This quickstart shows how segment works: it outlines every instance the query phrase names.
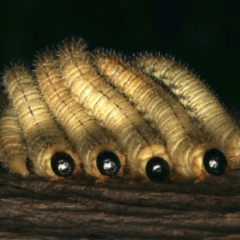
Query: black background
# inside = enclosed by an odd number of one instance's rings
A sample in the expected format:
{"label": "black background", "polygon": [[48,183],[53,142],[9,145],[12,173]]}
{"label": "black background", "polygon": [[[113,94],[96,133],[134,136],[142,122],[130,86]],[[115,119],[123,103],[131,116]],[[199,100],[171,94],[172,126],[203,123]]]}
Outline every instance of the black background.
{"label": "black background", "polygon": [[9,65],[10,61],[22,60],[31,66],[36,52],[48,46],[56,45],[67,37],[75,36],[84,38],[88,43],[90,49],[98,47],[110,48],[126,54],[142,51],[151,51],[169,54],[187,65],[205,81],[229,110],[240,109],[239,93],[240,89],[240,1],[236,0],[158,0],[94,0],[63,1],[55,0],[8,0],[0,2],[0,71],[4,71],[4,66]]}

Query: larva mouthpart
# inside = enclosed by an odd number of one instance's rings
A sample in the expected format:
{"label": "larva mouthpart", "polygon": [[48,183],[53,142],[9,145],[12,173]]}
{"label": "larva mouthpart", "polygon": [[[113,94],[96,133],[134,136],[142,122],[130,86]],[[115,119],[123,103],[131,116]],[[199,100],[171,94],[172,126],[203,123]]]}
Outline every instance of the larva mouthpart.
{"label": "larva mouthpart", "polygon": [[57,127],[52,118],[51,114],[42,100],[41,96],[33,82],[33,77],[25,67],[19,65],[15,65],[6,71],[3,77],[3,82],[14,107],[16,110],[19,122],[22,128],[23,135],[26,142],[28,155],[33,162],[33,169],[35,173],[41,176],[57,179],[69,176],[80,171],[80,163],[77,155],[72,150],[64,135]]}
{"label": "larva mouthpart", "polygon": [[[123,92],[125,96],[133,101],[134,105],[139,107],[144,114],[143,116],[148,120],[153,122],[156,126],[166,144],[167,150],[174,162],[174,165],[177,173],[185,177],[193,177],[204,178],[208,175],[203,164],[204,159],[214,158],[218,154],[217,150],[211,153],[213,154],[206,157],[206,152],[214,147],[210,144],[202,144],[198,138],[191,133],[197,130],[183,109],[181,111],[182,114],[177,115],[174,108],[178,111],[182,108],[175,106],[175,101],[166,91],[137,70],[133,67],[129,66],[127,62],[113,54],[105,52],[99,51],[94,54],[95,63],[98,70],[105,80],[115,87],[117,89]],[[215,172],[211,172],[211,174],[216,175]],[[184,118],[187,122],[182,122]]]}
{"label": "larva mouthpart", "polygon": [[125,164],[125,156],[121,152],[114,139],[107,134],[96,122],[93,118],[86,114],[82,106],[73,99],[68,89],[64,85],[60,74],[57,67],[56,58],[52,52],[47,52],[47,51],[37,57],[35,66],[37,80],[44,99],[48,104],[49,108],[63,129],[72,144],[74,145],[87,173],[103,180],[109,177],[118,175],[123,176],[123,168]]}
{"label": "larva mouthpart", "polygon": [[[59,54],[59,68],[64,80],[64,84],[70,89],[74,98],[93,116],[98,120],[99,124],[110,131],[119,141],[127,153],[128,161],[131,168],[150,180],[152,180],[146,172],[147,161],[155,157],[163,160],[165,164],[163,167],[160,160],[155,162],[158,164],[159,175],[164,174],[160,181],[165,180],[169,173],[166,169],[168,167],[172,168],[172,163],[159,137],[154,134],[147,124],[130,104],[102,79],[97,75],[92,66],[92,61],[89,55],[78,41],[72,41],[63,44],[60,48]],[[158,181],[155,175],[154,176],[154,181]],[[156,169],[155,164],[152,169]],[[160,172],[164,168],[165,172]]]}
{"label": "larva mouthpart", "polygon": [[[149,75],[154,77],[165,84],[179,100],[188,112],[191,117],[196,121],[200,129],[203,129],[211,138],[216,145],[224,151],[229,163],[229,167],[233,169],[236,168],[234,161],[240,161],[240,135],[237,127],[231,118],[223,108],[216,98],[202,82],[188,70],[182,67],[172,60],[170,59],[159,56],[155,56],[145,55],[146,56],[137,57],[135,60],[136,65],[146,73]],[[191,94],[192,98],[186,99],[186,96]]]}
{"label": "larva mouthpart", "polygon": [[24,177],[28,176],[29,172],[26,166],[27,152],[26,154],[25,144],[23,140],[22,132],[17,118],[17,114],[15,110],[12,105],[8,105],[4,110],[1,117],[0,122],[0,142],[2,157],[1,155],[1,160],[10,172],[17,173]]}

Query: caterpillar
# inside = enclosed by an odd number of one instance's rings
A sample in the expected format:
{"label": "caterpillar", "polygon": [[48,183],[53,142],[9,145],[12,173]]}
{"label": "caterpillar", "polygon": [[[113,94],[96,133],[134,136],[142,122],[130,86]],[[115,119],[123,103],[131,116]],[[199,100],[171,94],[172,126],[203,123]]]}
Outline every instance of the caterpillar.
{"label": "caterpillar", "polygon": [[[144,113],[144,117],[153,122],[158,130],[160,134],[165,141],[168,152],[173,160],[176,172],[185,178],[190,177],[197,177],[201,180],[208,176],[208,173],[215,175],[222,175],[228,162],[222,152],[217,149],[213,144],[206,142],[201,142],[198,135],[194,137],[192,133],[196,130],[190,120],[184,117],[185,124],[178,115],[173,110],[174,101],[165,90],[145,76],[121,58],[110,52],[104,52],[99,50],[94,53],[94,58],[97,69],[104,78],[104,79],[126,95],[127,98],[135,104],[140,111]],[[222,164],[220,168],[212,167],[210,163],[215,159],[220,159],[226,164]]]}
{"label": "caterpillar", "polygon": [[[171,59],[156,55],[147,54],[145,55],[140,55],[134,59],[135,64],[144,72],[149,75],[164,83],[177,98],[185,108],[188,113],[197,124],[200,130],[203,130],[224,152],[228,160],[229,169],[236,169],[240,167],[240,132],[233,120],[227,113],[216,98],[204,84],[202,81],[201,81],[188,70],[181,66]],[[215,163],[218,167],[224,163],[220,161]]]}
{"label": "caterpillar", "polygon": [[11,172],[17,173],[25,177],[29,175],[29,172],[26,166],[27,154],[24,141],[23,140],[21,127],[20,127],[17,116],[17,113],[13,106],[10,103],[4,110],[0,119],[0,140],[1,152],[2,154],[1,159],[7,169]]}
{"label": "caterpillar", "polygon": [[36,78],[44,100],[46,101],[52,113],[63,129],[71,143],[73,144],[84,167],[85,172],[95,177],[103,180],[109,177],[118,175],[122,177],[125,164],[125,155],[120,151],[119,147],[114,139],[96,123],[96,121],[85,112],[83,107],[73,99],[68,89],[63,84],[61,75],[57,66],[56,57],[52,51],[45,51],[37,56],[35,67]]}
{"label": "caterpillar", "polygon": [[[26,165],[26,159],[31,159],[33,166],[33,171],[38,175],[52,179],[61,179],[85,172],[98,179],[105,180],[115,176],[134,179],[139,177],[155,182],[163,182],[169,179],[192,178],[203,181],[209,175],[221,176],[226,170],[240,168],[239,135],[239,130],[232,119],[205,85],[189,71],[180,66],[172,60],[159,56],[153,56],[149,54],[141,54],[129,60],[119,55],[98,49],[91,53],[87,49],[85,41],[81,39],[72,39],[61,44],[57,52],[53,51],[45,51],[36,57],[34,73],[30,72],[26,67],[20,64],[16,64],[6,70],[2,78],[10,103],[4,110],[0,119],[0,160],[9,171],[28,177],[29,171]],[[125,175],[126,168],[129,173]]]}
{"label": "caterpillar", "polygon": [[33,169],[35,173],[41,176],[57,179],[69,176],[80,171],[80,162],[77,154],[71,150],[73,149],[65,139],[64,134],[58,129],[56,124],[53,120],[50,112],[44,102],[37,88],[34,84],[32,75],[27,68],[21,65],[15,65],[6,70],[3,76],[3,82],[9,97],[17,113],[18,119],[20,123],[25,141],[27,146],[27,153],[33,164]]}
{"label": "caterpillar", "polygon": [[126,151],[128,163],[132,170],[139,173],[144,177],[153,181],[163,181],[169,176],[172,165],[172,161],[169,157],[167,152],[161,141],[160,137],[155,134],[132,106],[115,90],[104,81],[93,69],[91,60],[89,54],[86,50],[86,43],[81,39],[66,42],[61,45],[59,49],[59,68],[63,78],[64,83],[70,90],[75,100],[82,104],[89,114],[95,117],[102,126],[108,130],[118,139],[122,146]]}

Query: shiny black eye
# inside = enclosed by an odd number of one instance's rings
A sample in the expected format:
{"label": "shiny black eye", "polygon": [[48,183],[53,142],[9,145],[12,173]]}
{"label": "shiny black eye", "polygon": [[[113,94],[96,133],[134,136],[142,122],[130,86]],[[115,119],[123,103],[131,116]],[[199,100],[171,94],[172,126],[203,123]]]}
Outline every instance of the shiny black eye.
{"label": "shiny black eye", "polygon": [[225,156],[222,152],[217,149],[211,149],[207,151],[206,152],[203,159],[204,166],[207,172],[210,174],[217,176],[221,175],[224,173],[227,166],[227,160]]}
{"label": "shiny black eye", "polygon": [[170,168],[167,162],[163,159],[159,157],[155,157],[151,159],[150,159],[147,164],[146,167],[146,173],[149,179],[150,180],[154,182],[163,182],[169,177],[170,173]]}
{"label": "shiny black eye", "polygon": [[121,164],[119,160],[119,159],[116,154],[110,151],[103,151],[97,156],[97,160],[96,164],[100,173],[103,175],[105,175],[111,177],[115,176],[118,174],[120,167],[121,169]]}
{"label": "shiny black eye", "polygon": [[52,156],[51,161],[51,166],[53,171],[57,176],[68,177],[72,175],[75,167],[75,164],[72,158],[69,154],[62,152],[57,152]]}

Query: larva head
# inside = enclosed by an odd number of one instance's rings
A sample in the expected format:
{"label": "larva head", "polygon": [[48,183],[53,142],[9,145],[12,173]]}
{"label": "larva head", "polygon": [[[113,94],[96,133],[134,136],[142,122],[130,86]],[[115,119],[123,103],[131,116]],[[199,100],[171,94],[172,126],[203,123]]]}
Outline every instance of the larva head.
{"label": "larva head", "polygon": [[92,175],[103,180],[109,177],[120,176],[122,176],[123,172],[123,167],[125,164],[125,156],[119,151],[115,145],[116,144],[108,143],[103,143],[93,148],[89,156],[89,164],[85,164],[86,171],[88,172]]}
{"label": "larva head", "polygon": [[74,171],[75,167],[75,163],[72,157],[68,154],[64,152],[57,152],[53,154],[51,158],[51,167],[53,171],[57,176],[64,177],[68,177],[72,175]]}
{"label": "larva head", "polygon": [[154,182],[162,182],[166,180],[169,177],[170,173],[170,168],[167,162],[167,161],[160,157],[154,157],[149,160],[148,161],[146,165],[146,172],[148,179]]}
{"label": "larva head", "polygon": [[152,145],[148,147],[147,147],[140,151],[139,156],[138,154],[139,171],[140,173],[151,181],[156,182],[163,182],[167,180],[170,174],[170,173],[172,166],[172,162],[168,155],[164,146],[160,145]]}
{"label": "larva head", "polygon": [[58,143],[52,145],[45,149],[44,149],[43,153],[38,155],[36,163],[34,163],[34,170],[38,175],[45,176],[55,179],[63,178],[68,177],[80,171],[80,161],[77,154],[76,154],[67,147],[65,145]]}
{"label": "larva head", "polygon": [[194,149],[192,157],[193,157],[193,170],[196,175],[200,178],[204,179],[207,175],[208,174],[212,175],[217,176],[224,174],[225,171],[227,166],[227,159],[223,153],[219,150],[217,148],[213,148],[205,145],[199,145],[198,147]]}
{"label": "larva head", "polygon": [[212,175],[218,176],[224,174],[225,170],[227,166],[227,160],[225,156],[220,150],[213,148],[211,149],[210,149],[205,152],[203,160],[204,166],[207,172]]}
{"label": "larva head", "polygon": [[96,160],[98,169],[102,175],[105,175],[110,177],[115,176],[117,175],[121,166],[120,161],[118,157],[114,152],[108,151],[103,151],[99,153]]}

